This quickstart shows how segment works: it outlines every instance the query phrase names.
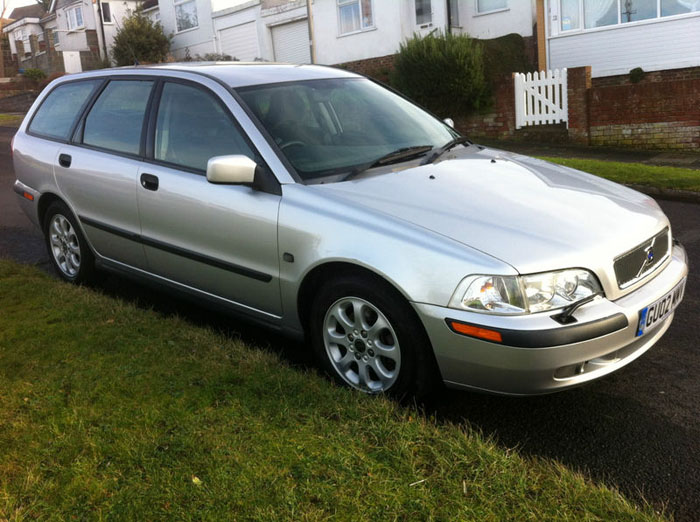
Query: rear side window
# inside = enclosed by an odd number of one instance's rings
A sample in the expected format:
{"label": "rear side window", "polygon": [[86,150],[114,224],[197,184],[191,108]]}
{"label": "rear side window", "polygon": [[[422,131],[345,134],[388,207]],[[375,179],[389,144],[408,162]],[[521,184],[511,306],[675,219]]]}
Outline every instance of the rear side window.
{"label": "rear side window", "polygon": [[47,137],[68,140],[72,128],[83,107],[99,84],[101,80],[91,80],[63,84],[57,87],[47,96],[34,116],[29,127],[29,131]]}
{"label": "rear side window", "polygon": [[144,117],[153,82],[137,80],[116,80],[110,82],[100,95],[87,116],[84,127],[83,144],[113,151],[132,154],[139,154]]}
{"label": "rear side window", "polygon": [[163,88],[157,117],[154,158],[158,160],[196,170],[206,170],[208,160],[216,156],[242,154],[254,159],[254,155],[234,121],[215,96],[204,90],[191,86],[167,82]]}

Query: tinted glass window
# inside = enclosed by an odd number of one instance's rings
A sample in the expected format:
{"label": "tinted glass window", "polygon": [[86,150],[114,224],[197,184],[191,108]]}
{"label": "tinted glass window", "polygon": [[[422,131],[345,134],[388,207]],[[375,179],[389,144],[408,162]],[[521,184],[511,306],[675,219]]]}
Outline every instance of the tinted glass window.
{"label": "tinted glass window", "polygon": [[87,117],[85,123],[83,143],[94,146],[120,152],[135,154],[139,153],[142,128],[146,107],[153,82],[137,80],[132,81],[120,80],[111,82],[100,95]]}
{"label": "tinted glass window", "polygon": [[163,88],[157,119],[154,157],[158,160],[194,169],[205,170],[209,159],[216,156],[242,154],[254,159],[254,155],[229,115],[215,97],[207,91],[191,86],[174,83],[166,83]]}
{"label": "tinted glass window", "polygon": [[100,82],[94,80],[64,84],[54,89],[43,102],[32,121],[29,130],[42,135],[62,139],[68,139],[70,131],[83,106]]}

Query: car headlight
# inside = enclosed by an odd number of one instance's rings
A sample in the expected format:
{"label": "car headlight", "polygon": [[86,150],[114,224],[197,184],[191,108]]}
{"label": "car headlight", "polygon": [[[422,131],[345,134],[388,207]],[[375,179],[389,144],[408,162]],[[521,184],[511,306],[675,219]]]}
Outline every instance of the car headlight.
{"label": "car headlight", "polygon": [[541,312],[565,307],[602,291],[601,287],[595,275],[586,270],[578,269],[563,270],[522,276],[505,276],[475,275],[469,276],[462,281],[450,300],[449,307],[485,313],[504,314],[512,315]]}

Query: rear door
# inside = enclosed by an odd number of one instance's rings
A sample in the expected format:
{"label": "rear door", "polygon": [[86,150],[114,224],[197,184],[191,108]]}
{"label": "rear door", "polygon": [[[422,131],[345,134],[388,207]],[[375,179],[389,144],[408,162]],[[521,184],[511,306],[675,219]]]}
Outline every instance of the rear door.
{"label": "rear door", "polygon": [[150,271],[162,277],[230,301],[244,309],[265,312],[274,316],[281,316],[277,238],[277,221],[280,196],[240,185],[216,185],[208,182],[205,175],[207,162],[213,156],[244,154],[259,164],[263,162],[221,98],[204,86],[193,82],[166,80],[156,98],[147,154],[150,163],[141,167],[138,197],[144,243]]}
{"label": "rear door", "polygon": [[142,136],[146,111],[154,84],[152,79],[112,79],[104,86],[79,124],[75,133],[74,144],[67,144],[62,146],[56,159],[55,172],[58,185],[73,206],[92,246],[101,256],[142,269],[146,269],[146,256],[140,241],[140,220],[137,201],[138,173],[142,162],[139,156],[143,147]]}

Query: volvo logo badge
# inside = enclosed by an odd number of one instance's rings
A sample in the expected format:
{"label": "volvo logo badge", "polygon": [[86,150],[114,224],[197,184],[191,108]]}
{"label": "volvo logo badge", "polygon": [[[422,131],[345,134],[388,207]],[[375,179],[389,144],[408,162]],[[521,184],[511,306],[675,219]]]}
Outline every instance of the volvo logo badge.
{"label": "volvo logo badge", "polygon": [[654,258],[654,253],[653,249],[654,243],[653,241],[651,244],[647,246],[644,250],[645,254],[645,258],[636,276],[635,277],[639,278],[653,262]]}

